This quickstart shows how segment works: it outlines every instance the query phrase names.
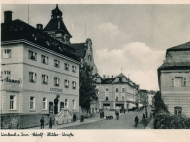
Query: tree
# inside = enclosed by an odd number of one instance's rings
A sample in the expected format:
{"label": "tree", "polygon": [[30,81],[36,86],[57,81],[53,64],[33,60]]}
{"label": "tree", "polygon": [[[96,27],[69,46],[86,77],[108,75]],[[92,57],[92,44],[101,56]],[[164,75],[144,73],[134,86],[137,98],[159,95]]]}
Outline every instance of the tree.
{"label": "tree", "polygon": [[90,103],[93,101],[98,99],[97,95],[96,95],[97,93],[95,77],[95,75],[92,75],[92,68],[88,65],[87,64],[85,61],[80,67],[79,82],[80,82],[79,87],[80,87],[79,90],[79,105],[80,105],[82,110],[86,110],[88,114],[88,110],[90,109]]}

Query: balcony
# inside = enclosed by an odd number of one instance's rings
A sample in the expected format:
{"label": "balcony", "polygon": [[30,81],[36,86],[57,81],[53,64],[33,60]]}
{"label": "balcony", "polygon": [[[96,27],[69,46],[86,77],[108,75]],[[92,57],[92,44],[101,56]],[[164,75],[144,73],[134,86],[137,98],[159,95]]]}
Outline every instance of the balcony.
{"label": "balcony", "polygon": [[18,91],[20,91],[21,87],[21,79],[17,80],[6,78],[2,80],[1,79],[0,85],[1,83],[1,90]]}

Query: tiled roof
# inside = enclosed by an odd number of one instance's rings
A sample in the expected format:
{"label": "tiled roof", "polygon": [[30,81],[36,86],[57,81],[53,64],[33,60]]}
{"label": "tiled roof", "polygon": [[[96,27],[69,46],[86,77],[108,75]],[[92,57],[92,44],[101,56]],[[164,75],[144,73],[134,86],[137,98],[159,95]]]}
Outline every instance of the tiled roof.
{"label": "tiled roof", "polygon": [[186,50],[190,50],[190,42],[186,42],[188,43],[181,44],[177,46],[173,47],[167,49],[166,54],[166,56],[169,51],[173,51]]}
{"label": "tiled roof", "polygon": [[31,42],[43,47],[61,54],[76,60],[78,61],[78,59],[75,54],[75,49],[54,39],[49,36],[41,31],[31,26],[20,20],[15,20],[9,23],[1,23],[1,40],[2,42],[6,41],[17,40],[23,39]]}
{"label": "tiled roof", "polygon": [[[44,29],[43,31],[62,31],[67,34],[71,37],[72,37],[70,33],[68,31],[64,23],[61,19],[51,19]],[[58,28],[58,22],[60,22],[60,28]]]}
{"label": "tiled roof", "polygon": [[159,67],[158,70],[164,70],[171,69],[175,70],[180,69],[190,69],[190,61],[188,62],[166,62],[162,64],[163,65]]}
{"label": "tiled roof", "polygon": [[85,54],[86,54],[86,50],[87,48],[86,43],[75,43],[68,45],[70,46],[76,50],[75,54],[78,58],[79,59],[84,58]]}

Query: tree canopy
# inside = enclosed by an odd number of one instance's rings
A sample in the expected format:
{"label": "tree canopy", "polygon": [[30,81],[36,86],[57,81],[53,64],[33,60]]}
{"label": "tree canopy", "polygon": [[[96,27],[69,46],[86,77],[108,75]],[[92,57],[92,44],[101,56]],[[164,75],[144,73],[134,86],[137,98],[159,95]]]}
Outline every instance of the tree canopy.
{"label": "tree canopy", "polygon": [[92,67],[91,67],[84,62],[80,67],[80,71],[79,80],[80,84],[78,85],[80,85],[79,92],[79,105],[80,105],[82,109],[84,109],[88,111],[90,108],[90,103],[93,101],[98,99],[97,95],[96,95],[97,93],[95,77],[95,75],[92,75],[92,69],[93,71]]}

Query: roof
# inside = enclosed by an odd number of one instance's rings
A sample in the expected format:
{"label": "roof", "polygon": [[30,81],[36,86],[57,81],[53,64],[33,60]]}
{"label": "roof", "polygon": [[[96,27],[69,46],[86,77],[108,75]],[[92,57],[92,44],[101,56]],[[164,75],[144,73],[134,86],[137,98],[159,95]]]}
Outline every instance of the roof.
{"label": "roof", "polygon": [[188,62],[166,62],[161,65],[158,69],[159,70],[166,70],[170,69],[174,70],[183,69],[190,69],[190,61],[186,61]]}
{"label": "roof", "polygon": [[59,4],[56,4],[56,8],[52,10],[52,15],[57,15],[62,16],[62,12],[59,10],[58,5]]}
{"label": "roof", "polygon": [[78,59],[84,58],[86,53],[86,49],[87,49],[86,43],[75,43],[68,45],[70,46],[76,50],[75,55],[76,55]]}
{"label": "roof", "polygon": [[[71,37],[72,37],[70,33],[68,31],[62,19],[59,19],[55,18],[57,19],[51,19],[43,30],[44,31],[62,31],[67,34]],[[58,27],[58,23],[60,22],[60,27]]]}
{"label": "roof", "polygon": [[1,42],[15,40],[19,40],[23,39],[31,42],[48,49],[56,52],[60,54],[64,55],[73,59],[79,61],[75,54],[75,49],[67,45],[62,43],[57,40],[52,38],[46,34],[42,31],[35,28],[22,21],[17,19],[9,23],[1,23]]}

